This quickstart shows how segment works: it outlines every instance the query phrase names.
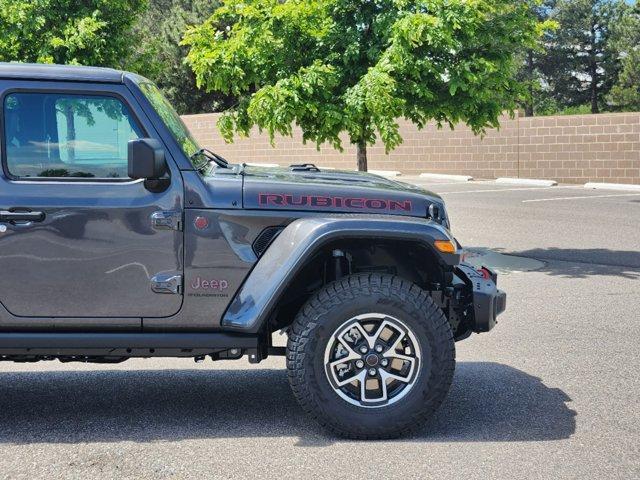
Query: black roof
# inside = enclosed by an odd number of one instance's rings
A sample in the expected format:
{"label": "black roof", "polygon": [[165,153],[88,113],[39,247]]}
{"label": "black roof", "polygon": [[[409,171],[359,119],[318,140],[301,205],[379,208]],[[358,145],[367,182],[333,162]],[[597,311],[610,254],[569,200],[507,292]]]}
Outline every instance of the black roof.
{"label": "black roof", "polygon": [[0,79],[42,80],[83,81],[107,83],[122,83],[124,72],[109,68],[45,64],[13,63],[6,63],[0,62]]}

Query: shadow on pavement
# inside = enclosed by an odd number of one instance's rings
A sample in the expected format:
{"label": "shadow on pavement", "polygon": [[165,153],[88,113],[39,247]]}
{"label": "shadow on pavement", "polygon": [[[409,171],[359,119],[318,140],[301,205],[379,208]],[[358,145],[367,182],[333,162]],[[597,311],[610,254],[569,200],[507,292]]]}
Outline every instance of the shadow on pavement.
{"label": "shadow on pavement", "polygon": [[640,251],[626,251],[595,248],[589,249],[540,248],[521,251],[514,251],[502,252],[507,255],[531,258],[543,261],[547,264],[535,270],[569,278],[584,278],[597,275],[610,276],[617,276],[632,279],[640,279]]}
{"label": "shadow on pavement", "polygon": [[[329,436],[303,413],[291,393],[284,370],[213,370],[208,371],[196,370],[175,370],[8,372],[0,373],[0,442],[13,444],[135,441],[136,442],[173,441],[182,439],[297,436],[301,446],[324,446],[340,440]],[[485,362],[460,362],[452,390],[440,410],[423,431],[405,441],[443,442],[460,441],[538,441],[568,438],[575,432],[575,413],[565,405],[570,399],[561,390],[547,387],[537,378],[505,365]]]}
{"label": "shadow on pavement", "polygon": [[576,412],[566,405],[572,400],[560,389],[547,387],[541,380],[522,371],[502,364],[489,362],[459,362],[452,389],[446,401],[419,437],[426,440],[447,442],[458,441],[535,441],[556,440],[569,438],[576,430]]}

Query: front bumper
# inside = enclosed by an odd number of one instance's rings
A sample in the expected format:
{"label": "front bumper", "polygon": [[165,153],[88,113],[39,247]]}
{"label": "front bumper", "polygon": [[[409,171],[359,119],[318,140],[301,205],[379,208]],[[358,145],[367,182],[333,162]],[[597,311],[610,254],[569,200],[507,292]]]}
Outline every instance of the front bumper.
{"label": "front bumper", "polygon": [[456,269],[456,275],[463,280],[467,287],[470,299],[473,305],[472,312],[473,312],[472,329],[476,333],[487,332],[493,328],[497,322],[497,316],[506,310],[506,293],[497,288],[497,274],[485,267],[478,269],[468,264],[462,263]]}

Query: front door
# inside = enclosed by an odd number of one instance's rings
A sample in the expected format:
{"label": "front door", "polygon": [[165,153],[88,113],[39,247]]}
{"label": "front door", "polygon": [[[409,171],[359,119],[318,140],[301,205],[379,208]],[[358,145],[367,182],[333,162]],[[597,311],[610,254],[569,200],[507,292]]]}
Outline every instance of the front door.
{"label": "front door", "polygon": [[[173,215],[180,219],[183,208],[182,178],[170,159],[171,185],[165,192],[155,193],[146,189],[143,182],[129,179],[127,173],[127,144],[129,140],[142,137],[155,137],[152,127],[134,115],[134,101],[124,86],[114,85],[112,91],[102,94],[86,91],[13,89],[3,94],[2,169],[0,177],[0,307],[5,309],[4,317],[18,317],[72,319],[92,318],[91,324],[131,318],[133,325],[140,324],[140,317],[164,317],[178,313],[182,304],[181,286],[183,239],[181,229],[153,220],[154,215]],[[65,324],[62,320],[52,324]]]}

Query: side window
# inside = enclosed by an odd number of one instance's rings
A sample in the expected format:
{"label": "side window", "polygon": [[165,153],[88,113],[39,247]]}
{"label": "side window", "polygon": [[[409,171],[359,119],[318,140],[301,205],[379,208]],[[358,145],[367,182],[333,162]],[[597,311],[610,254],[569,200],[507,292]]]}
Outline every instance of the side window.
{"label": "side window", "polygon": [[127,145],[130,140],[142,137],[142,131],[135,121],[126,105],[116,98],[108,96],[95,96],[57,93],[13,93],[6,96],[4,101],[5,153],[7,170],[13,177],[30,178],[66,178],[127,179]]}

